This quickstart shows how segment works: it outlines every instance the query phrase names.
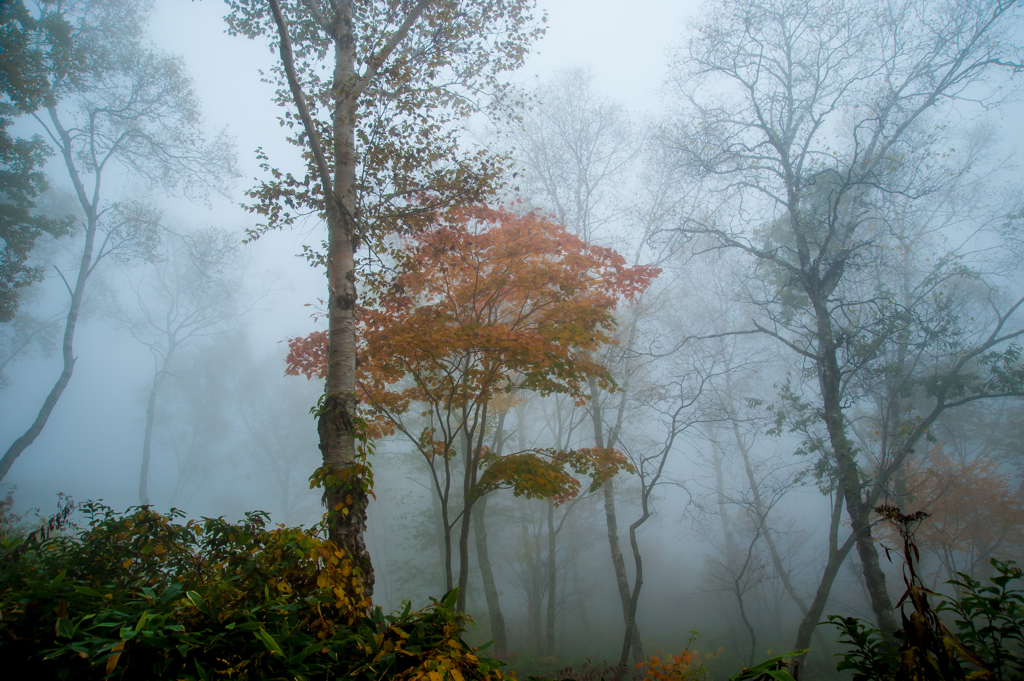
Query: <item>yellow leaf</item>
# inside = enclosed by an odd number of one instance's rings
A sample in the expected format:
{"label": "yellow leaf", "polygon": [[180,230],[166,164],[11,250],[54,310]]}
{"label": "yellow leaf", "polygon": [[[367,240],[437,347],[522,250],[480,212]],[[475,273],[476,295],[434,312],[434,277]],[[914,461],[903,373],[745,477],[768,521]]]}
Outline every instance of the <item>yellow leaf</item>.
{"label": "yellow leaf", "polygon": [[122,640],[110,650],[116,653],[108,659],[106,666],[106,674],[108,675],[112,673],[120,657],[121,653],[116,651],[122,651],[126,643]]}

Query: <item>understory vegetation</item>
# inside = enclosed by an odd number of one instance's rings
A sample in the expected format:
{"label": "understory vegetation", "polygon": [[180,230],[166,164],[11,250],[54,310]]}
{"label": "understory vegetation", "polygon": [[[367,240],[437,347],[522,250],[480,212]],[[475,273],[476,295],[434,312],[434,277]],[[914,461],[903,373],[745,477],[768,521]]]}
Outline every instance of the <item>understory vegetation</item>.
{"label": "understory vegetation", "polygon": [[[556,0],[0,0],[0,479],[0,661],[45,679],[493,681],[1024,681],[1024,165],[1024,80],[1024,0],[663,0],[608,9]],[[572,26],[620,75],[579,64],[545,62]]]}
{"label": "understory vegetation", "polygon": [[353,600],[347,594],[359,591],[359,579],[347,557],[331,542],[322,538],[323,528],[268,527],[266,514],[254,511],[238,524],[219,519],[185,520],[179,511],[162,514],[143,507],[120,513],[94,501],[83,504],[84,528],[77,528],[70,522],[74,506],[67,500],[57,514],[28,534],[6,525],[0,549],[0,659],[30,661],[41,678],[80,679],[324,679],[331,678],[500,680],[497,663],[480,656],[459,638],[467,619],[454,610],[454,593],[417,613],[409,607],[388,616],[365,599]]}
{"label": "understory vegetation", "polygon": [[[470,619],[456,609],[456,590],[418,612],[408,604],[389,616],[365,598],[353,600],[348,594],[361,592],[360,576],[344,553],[324,537],[324,527],[269,527],[266,513],[250,512],[237,524],[216,517],[188,521],[178,509],[162,514],[142,506],[120,513],[96,501],[76,505],[64,496],[57,512],[30,531],[12,508],[11,495],[0,506],[0,658],[29,661],[47,679],[315,679],[358,678],[421,681],[501,681],[503,662],[485,656],[461,638]],[[985,585],[966,574],[948,582],[957,594],[949,597],[926,588],[916,568],[921,558],[913,533],[927,513],[903,514],[893,505],[875,509],[900,535],[906,591],[900,601],[902,627],[889,635],[854,617],[829,616],[845,648],[835,669],[852,672],[853,681],[964,681],[1012,681],[1024,678],[1024,592],[1019,588],[1024,572],[1011,561],[991,560],[994,574]],[[693,646],[700,633],[693,631],[685,649],[676,655],[656,653],[633,669],[615,664],[588,661],[546,673],[564,681],[635,678],[659,681],[724,678],[719,651],[702,654]],[[795,651],[763,661],[729,677],[730,681],[795,681],[804,651]],[[73,519],[77,510],[84,520],[81,528]]]}

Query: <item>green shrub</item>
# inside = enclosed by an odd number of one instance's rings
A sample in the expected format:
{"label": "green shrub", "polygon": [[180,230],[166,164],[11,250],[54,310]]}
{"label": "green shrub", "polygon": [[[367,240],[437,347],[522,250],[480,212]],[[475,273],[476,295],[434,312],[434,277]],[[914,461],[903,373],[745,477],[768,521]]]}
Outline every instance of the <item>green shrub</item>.
{"label": "green shrub", "polygon": [[418,613],[406,609],[387,617],[362,595],[359,577],[342,551],[320,536],[320,529],[267,527],[267,515],[255,511],[237,525],[220,519],[186,520],[178,510],[164,515],[143,507],[121,514],[95,502],[83,505],[87,528],[76,533],[58,534],[67,524],[68,506],[33,534],[4,533],[0,539],[0,659],[38,670],[44,678],[79,679],[333,679],[338,677],[435,681],[477,679],[500,681],[496,663],[481,659],[459,637],[466,619],[453,609],[454,594]]}
{"label": "green shrub", "polygon": [[[935,620],[916,611],[904,619],[904,625],[890,637],[854,618],[829,617],[830,621],[841,630],[840,642],[850,645],[837,669],[853,671],[854,681],[871,681],[904,678],[911,674],[920,679],[977,679],[981,681],[1016,681],[1024,678],[1024,592],[1017,588],[1024,573],[1010,561],[1005,562],[992,559],[991,564],[997,574],[987,586],[963,573],[946,583],[958,587],[959,599],[928,591],[937,600]],[[942,621],[952,619],[952,628]],[[942,613],[950,616],[938,619]]]}
{"label": "green shrub", "polygon": [[[959,596],[955,598],[927,590],[916,569],[921,555],[914,539],[914,531],[929,514],[922,512],[903,514],[898,507],[883,505],[874,510],[896,530],[903,544],[900,550],[904,563],[903,574],[906,590],[899,603],[902,625],[891,637],[852,618],[830,617],[830,621],[841,630],[841,642],[851,645],[836,669],[853,671],[854,681],[962,681],[968,679],[983,681],[1015,681],[1024,679],[1024,662],[1021,658],[1024,629],[1024,592],[1010,585],[1021,581],[1022,571],[1011,562],[990,561],[998,576],[990,578],[991,586],[985,586],[963,573],[947,583],[957,587]],[[909,614],[905,611],[904,604],[912,606]],[[936,599],[936,607],[932,607],[930,598]]]}
{"label": "green shrub", "polygon": [[[899,550],[904,562],[903,576],[906,590],[896,606],[900,610],[902,626],[894,632],[884,633],[852,617],[829,616],[828,620],[840,630],[839,642],[850,647],[839,655],[838,671],[850,671],[854,681],[1024,681],[1024,591],[1017,588],[1024,574],[1012,561],[990,560],[997,574],[986,587],[963,572],[946,583],[957,587],[958,597],[951,597],[928,590],[917,572],[920,553],[913,534],[927,512],[903,514],[898,507],[883,505],[874,510],[896,530],[903,545]],[[797,651],[768,661],[732,677],[731,681],[794,681],[785,668],[785,658],[799,656],[807,651]],[[934,609],[929,599],[937,600]],[[887,555],[894,552],[886,547]]]}

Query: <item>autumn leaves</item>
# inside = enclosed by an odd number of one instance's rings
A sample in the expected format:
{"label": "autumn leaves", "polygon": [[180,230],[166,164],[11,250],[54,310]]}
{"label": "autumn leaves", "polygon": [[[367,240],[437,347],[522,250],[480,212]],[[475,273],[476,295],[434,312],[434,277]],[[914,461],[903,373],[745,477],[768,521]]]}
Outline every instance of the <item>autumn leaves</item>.
{"label": "autumn leaves", "polygon": [[[510,487],[517,495],[566,501],[581,490],[575,475],[589,475],[593,486],[627,465],[621,454],[610,449],[534,450],[502,455],[493,446],[497,420],[511,405],[516,393],[567,394],[581,404],[588,398],[587,378],[595,376],[603,388],[613,387],[610,373],[593,357],[600,347],[613,341],[615,304],[645,290],[660,270],[645,266],[627,267],[619,253],[584,242],[549,219],[535,213],[519,214],[510,209],[476,206],[453,209],[438,215],[429,230],[408,239],[399,262],[364,299],[370,302],[360,310],[359,386],[361,405],[374,436],[404,432],[427,459],[450,459],[461,452],[475,471],[465,492],[475,497],[499,487]],[[288,374],[323,376],[327,335],[320,331],[289,341]]]}

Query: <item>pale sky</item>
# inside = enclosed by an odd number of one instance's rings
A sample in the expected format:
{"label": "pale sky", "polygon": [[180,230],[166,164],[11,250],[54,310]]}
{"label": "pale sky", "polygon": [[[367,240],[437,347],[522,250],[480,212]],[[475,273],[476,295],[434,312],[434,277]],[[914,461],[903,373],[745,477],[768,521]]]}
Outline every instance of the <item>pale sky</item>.
{"label": "pale sky", "polygon": [[[260,81],[259,69],[269,70],[275,58],[265,43],[225,34],[225,5],[215,0],[159,0],[150,33],[159,47],[182,57],[195,83],[210,132],[227,126],[236,139],[239,160],[243,173],[231,200],[214,199],[214,211],[176,199],[166,205],[168,218],[242,228],[253,224],[254,218],[238,208],[243,191],[255,185],[260,174],[253,150],[262,145],[276,165],[299,172],[297,150],[284,142],[284,134],[276,119],[282,111],[272,104],[273,87]],[[625,13],[622,3],[609,0],[542,0],[537,13],[548,12],[547,33],[515,80],[523,85],[549,77],[558,69],[578,65],[592,68],[598,90],[636,114],[657,111],[661,100],[657,92],[666,75],[669,48],[680,41],[686,18],[697,11],[697,1],[636,0]],[[275,307],[278,313],[289,310],[283,330],[279,313],[272,328],[255,330],[269,342],[310,330],[306,303],[323,296],[323,277],[292,256],[301,250],[301,244],[319,241],[320,235],[297,230],[283,234],[270,235],[251,248],[260,266],[273,268],[287,289]]]}

